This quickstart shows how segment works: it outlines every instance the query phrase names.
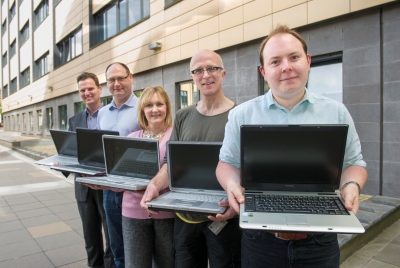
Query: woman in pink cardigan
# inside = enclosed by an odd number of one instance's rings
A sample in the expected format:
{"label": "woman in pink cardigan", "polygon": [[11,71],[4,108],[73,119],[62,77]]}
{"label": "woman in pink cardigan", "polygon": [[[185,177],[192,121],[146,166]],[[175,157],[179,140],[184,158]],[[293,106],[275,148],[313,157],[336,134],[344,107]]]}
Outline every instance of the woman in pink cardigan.
{"label": "woman in pink cardigan", "polygon": [[[122,206],[122,224],[124,244],[125,262],[125,267],[138,267],[142,268],[161,267],[165,268],[174,267],[173,233],[174,225],[174,213],[161,211],[157,214],[150,214],[141,208],[140,203],[143,195],[143,191],[124,191]],[[159,141],[159,154],[160,163],[162,163],[166,152],[166,144],[169,139],[172,132],[172,125],[171,106],[169,98],[163,87],[158,86],[146,88],[142,93],[138,106],[138,119],[141,130],[129,134],[128,137],[133,137],[155,139]]]}

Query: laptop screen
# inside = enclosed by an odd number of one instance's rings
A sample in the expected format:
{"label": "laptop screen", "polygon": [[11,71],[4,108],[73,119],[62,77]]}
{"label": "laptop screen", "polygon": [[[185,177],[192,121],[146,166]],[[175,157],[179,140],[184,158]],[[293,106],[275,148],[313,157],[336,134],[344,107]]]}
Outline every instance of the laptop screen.
{"label": "laptop screen", "polygon": [[102,135],[114,135],[118,136],[120,132],[114,131],[99,130],[91,129],[77,128],[76,131],[77,135],[78,149],[78,160],[80,164],[83,164],[98,167],[105,167],[103,148],[102,141]]}
{"label": "laptop screen", "polygon": [[242,125],[241,130],[241,170],[242,186],[248,189],[280,190],[291,191],[320,191],[337,189],[340,181],[348,129],[348,125]]}
{"label": "laptop screen", "polygon": [[57,150],[58,154],[65,155],[73,156],[77,156],[77,143],[76,132],[67,131],[55,130],[50,130],[51,135],[54,143]]}
{"label": "laptop screen", "polygon": [[173,141],[169,141],[167,146],[168,158],[168,166],[170,181],[170,185],[172,189],[183,188],[205,190],[214,190],[223,191],[223,189],[220,185],[216,177],[216,170],[219,160],[219,153],[222,143],[220,142],[195,142]]}
{"label": "laptop screen", "polygon": [[105,152],[106,166],[107,174],[132,177],[133,176],[147,179],[151,179],[156,175],[159,170],[158,140],[136,138],[103,136],[104,154]]}

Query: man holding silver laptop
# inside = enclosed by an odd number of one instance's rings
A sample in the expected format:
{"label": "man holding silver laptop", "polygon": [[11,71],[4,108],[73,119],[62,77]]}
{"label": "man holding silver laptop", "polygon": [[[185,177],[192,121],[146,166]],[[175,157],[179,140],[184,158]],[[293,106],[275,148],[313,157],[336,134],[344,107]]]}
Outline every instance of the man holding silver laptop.
{"label": "man holding silver laptop", "polygon": [[[346,208],[356,213],[358,209],[358,196],[367,179],[366,164],[362,159],[360,142],[352,118],[343,104],[309,92],[306,88],[311,61],[311,57],[307,52],[307,46],[304,40],[299,34],[285,26],[278,25],[261,44],[260,51],[261,73],[270,86],[269,92],[264,95],[244,103],[231,111],[225,130],[225,136],[220,155],[220,161],[216,171],[219,182],[227,192],[230,206],[239,214],[239,205],[244,203],[243,189],[240,183],[240,126],[246,124],[337,124],[345,124],[349,126],[340,186],[340,192]],[[265,267],[268,263],[275,267],[282,267],[302,265],[306,267],[339,267],[340,253],[336,233],[296,233],[243,229],[242,240],[242,264],[246,267]]]}

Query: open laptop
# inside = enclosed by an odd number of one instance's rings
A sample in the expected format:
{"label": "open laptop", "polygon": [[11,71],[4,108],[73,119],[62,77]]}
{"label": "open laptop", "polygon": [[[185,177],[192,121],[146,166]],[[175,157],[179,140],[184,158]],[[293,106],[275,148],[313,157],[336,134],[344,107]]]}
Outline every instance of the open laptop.
{"label": "open laptop", "polygon": [[118,136],[120,134],[116,131],[111,131],[91,129],[81,128],[76,128],[77,139],[78,149],[78,160],[79,164],[51,166],[50,168],[55,170],[88,175],[105,174],[105,166],[103,150],[102,139],[102,135],[114,135]]}
{"label": "open laptop", "polygon": [[103,138],[104,158],[105,158],[107,176],[97,177],[87,177],[75,178],[79,182],[131,190],[142,190],[146,188],[149,182],[159,171],[159,149],[158,140],[150,139],[134,138],[104,135]]}
{"label": "open laptop", "polygon": [[339,194],[334,191],[339,188],[343,164],[348,129],[348,125],[241,125],[241,183],[244,188],[245,203],[240,205],[240,227],[248,229],[255,229],[302,232],[363,233],[365,230],[353,212],[346,210]]}
{"label": "open laptop", "polygon": [[51,135],[58,154],[43,159],[35,162],[35,164],[42,165],[51,166],[55,163],[68,164],[78,164],[77,155],[77,147],[76,132],[57,130],[50,130]]}
{"label": "open laptop", "polygon": [[162,210],[191,213],[202,213],[212,215],[225,212],[226,208],[218,206],[218,202],[227,198],[226,193],[220,185],[216,177],[215,171],[219,161],[219,153],[222,143],[220,142],[200,142],[178,141],[169,141],[167,144],[167,153],[169,180],[169,187],[171,191],[159,196],[146,204],[153,210]]}

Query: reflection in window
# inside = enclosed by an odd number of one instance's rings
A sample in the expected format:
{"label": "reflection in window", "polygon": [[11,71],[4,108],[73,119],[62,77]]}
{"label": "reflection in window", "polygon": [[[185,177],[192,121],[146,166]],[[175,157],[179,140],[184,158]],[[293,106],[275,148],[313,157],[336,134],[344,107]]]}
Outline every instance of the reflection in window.
{"label": "reflection in window", "polygon": [[21,88],[29,84],[30,82],[30,67],[28,67],[28,68],[21,72],[20,75],[20,83],[19,88]]}
{"label": "reflection in window", "polygon": [[37,110],[37,114],[38,126],[38,130],[41,131],[43,126],[43,121],[42,110]]}
{"label": "reflection in window", "polygon": [[165,0],[165,4],[164,8],[167,8],[183,0]]}
{"label": "reflection in window", "polygon": [[5,52],[2,56],[2,67],[4,68],[7,64],[8,60],[7,62],[7,52]]}
{"label": "reflection in window", "polygon": [[137,90],[133,92],[136,96],[136,97],[140,98],[141,95],[144,89],[140,89],[142,90]]}
{"label": "reflection in window", "polygon": [[7,96],[8,98],[8,85],[4,85],[6,86],[3,86],[2,91],[2,99],[6,98]]}
{"label": "reflection in window", "polygon": [[49,14],[49,5],[48,0],[44,0],[38,5],[37,9],[34,12],[34,22],[33,26],[36,27],[33,29],[36,29],[44,20]]}
{"label": "reflection in window", "polygon": [[17,79],[15,78],[11,80],[10,83],[10,95],[16,92],[17,92]]}
{"label": "reflection in window", "polygon": [[60,130],[67,130],[67,106],[65,105],[61,105],[63,106],[59,106],[59,114]]}
{"label": "reflection in window", "polygon": [[10,23],[11,21],[14,17],[16,13],[16,9],[15,2],[14,2],[9,11],[9,19]]}
{"label": "reflection in window", "polygon": [[53,109],[51,108],[47,108],[46,111],[47,122],[47,126],[48,130],[53,129]]}
{"label": "reflection in window", "polygon": [[193,81],[187,81],[189,82],[185,82],[179,83],[179,99],[180,97],[179,105],[178,109],[180,109],[191,105],[196,103],[201,100],[200,99],[200,93],[197,88],[197,87]]}
{"label": "reflection in window", "polygon": [[10,55],[9,54],[10,58],[11,59],[16,53],[16,40],[14,40],[10,45],[10,50],[9,48],[10,53],[9,51]]}
{"label": "reflection in window", "polygon": [[49,72],[49,63],[48,61],[49,55],[48,51],[47,53],[37,60],[35,62],[34,75],[34,79],[41,77]]}
{"label": "reflection in window", "polygon": [[317,59],[311,63],[311,68],[308,81],[307,87],[310,92],[317,93],[341,102],[343,102],[343,81],[342,60],[341,55],[340,57]]}
{"label": "reflection in window", "polygon": [[20,32],[19,42],[19,46],[21,47],[29,37],[29,22],[27,22],[23,27]]}
{"label": "reflection in window", "polygon": [[2,25],[2,30],[1,28],[2,36],[3,36],[7,30],[7,20],[5,20]]}
{"label": "reflection in window", "polygon": [[26,131],[27,127],[26,125],[27,123],[26,113],[23,113],[22,116],[22,126],[24,133]]}
{"label": "reflection in window", "polygon": [[150,0],[123,0],[117,2],[106,10],[95,16],[95,29],[97,38],[95,38],[95,42],[91,45],[95,45],[101,42],[122,31],[128,27],[150,16]]}
{"label": "reflection in window", "polygon": [[33,121],[33,112],[29,112],[29,130],[32,131],[33,131],[34,126]]}
{"label": "reflection in window", "polygon": [[[55,66],[57,67],[69,61],[82,54],[82,29],[79,29],[65,38],[65,39],[57,44],[57,48],[55,51]],[[57,52],[58,49],[58,54]]]}

